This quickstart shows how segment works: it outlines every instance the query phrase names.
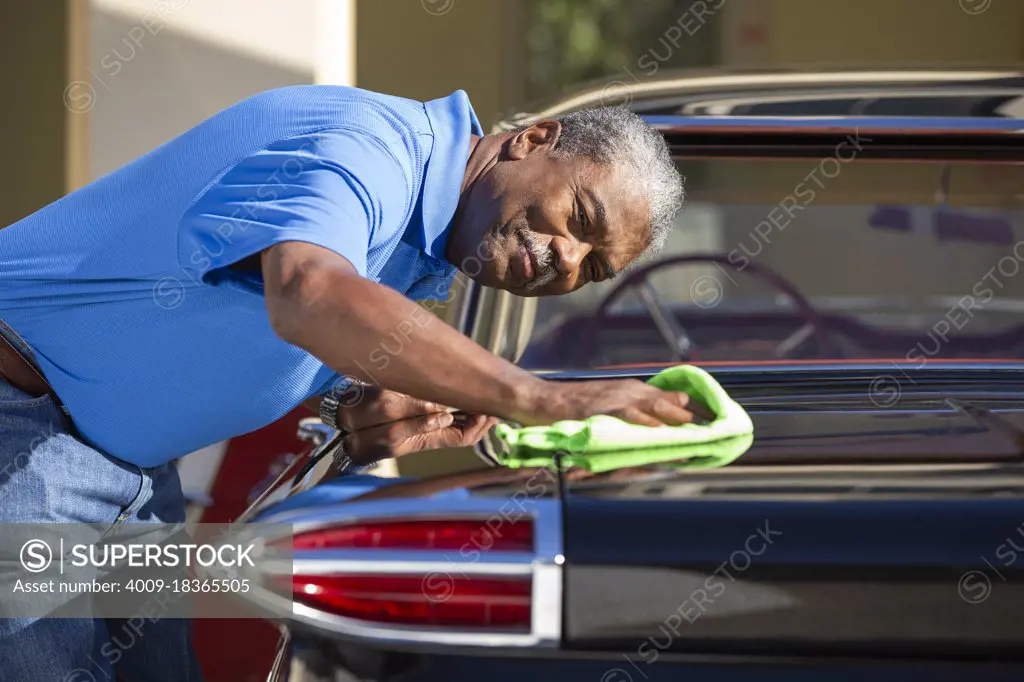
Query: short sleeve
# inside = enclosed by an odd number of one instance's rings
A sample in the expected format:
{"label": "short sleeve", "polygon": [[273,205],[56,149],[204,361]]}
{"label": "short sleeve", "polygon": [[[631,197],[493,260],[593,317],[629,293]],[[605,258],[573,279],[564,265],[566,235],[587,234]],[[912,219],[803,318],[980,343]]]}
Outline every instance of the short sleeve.
{"label": "short sleeve", "polygon": [[194,279],[213,284],[217,271],[280,242],[299,241],[316,244],[342,255],[365,277],[368,250],[378,232],[392,233],[403,224],[411,199],[409,168],[392,153],[385,142],[369,133],[346,130],[332,130],[286,139],[253,154],[233,165],[196,198],[180,219],[178,237],[178,263]]}

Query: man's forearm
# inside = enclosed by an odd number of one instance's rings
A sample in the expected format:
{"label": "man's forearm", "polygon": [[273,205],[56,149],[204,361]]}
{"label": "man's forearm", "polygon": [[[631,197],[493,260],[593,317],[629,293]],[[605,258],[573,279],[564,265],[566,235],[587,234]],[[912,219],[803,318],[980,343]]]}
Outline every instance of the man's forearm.
{"label": "man's forearm", "polygon": [[464,410],[515,419],[530,411],[542,392],[540,379],[504,360],[496,357],[443,322],[433,314],[393,290],[340,269],[324,268],[308,278],[274,314],[275,326],[286,340],[305,349],[339,373],[369,381],[390,389]]}

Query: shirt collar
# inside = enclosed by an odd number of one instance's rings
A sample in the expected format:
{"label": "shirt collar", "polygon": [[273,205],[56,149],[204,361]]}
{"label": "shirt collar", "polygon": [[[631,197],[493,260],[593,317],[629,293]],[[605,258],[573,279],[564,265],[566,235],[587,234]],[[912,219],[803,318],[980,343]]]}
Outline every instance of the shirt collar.
{"label": "shirt collar", "polygon": [[448,266],[444,253],[452,222],[456,211],[469,153],[471,134],[484,135],[482,128],[465,91],[457,90],[449,96],[423,103],[433,134],[433,144],[426,168],[423,186],[422,216],[424,250],[427,255]]}

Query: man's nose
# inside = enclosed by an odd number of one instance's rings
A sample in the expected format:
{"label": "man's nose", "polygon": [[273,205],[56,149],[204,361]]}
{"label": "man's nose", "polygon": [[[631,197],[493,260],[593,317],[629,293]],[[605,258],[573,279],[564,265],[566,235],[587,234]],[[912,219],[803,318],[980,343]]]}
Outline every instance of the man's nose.
{"label": "man's nose", "polygon": [[551,247],[555,252],[557,256],[557,269],[564,274],[570,274],[576,271],[579,267],[583,257],[582,251],[578,243],[572,240],[561,237],[556,237],[551,240]]}

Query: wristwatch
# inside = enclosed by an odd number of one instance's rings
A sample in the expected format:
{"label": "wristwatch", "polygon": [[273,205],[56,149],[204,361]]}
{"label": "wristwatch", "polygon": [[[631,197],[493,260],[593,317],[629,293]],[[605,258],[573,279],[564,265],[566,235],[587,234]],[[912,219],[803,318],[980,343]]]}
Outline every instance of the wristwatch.
{"label": "wristwatch", "polygon": [[326,425],[345,434],[346,430],[338,424],[338,408],[343,404],[353,403],[352,399],[353,389],[357,390],[356,403],[362,392],[360,383],[347,377],[342,377],[329,391],[322,396],[319,411],[320,420]]}
{"label": "wristwatch", "polygon": [[330,455],[332,459],[331,467],[337,475],[348,475],[359,474],[372,469],[376,462],[360,464],[355,464],[345,450],[350,432],[339,424],[338,411],[341,406],[350,407],[359,403],[363,396],[366,384],[360,381],[343,376],[329,391],[322,396],[319,411],[319,415],[322,422],[329,427],[339,432],[339,438]]}

